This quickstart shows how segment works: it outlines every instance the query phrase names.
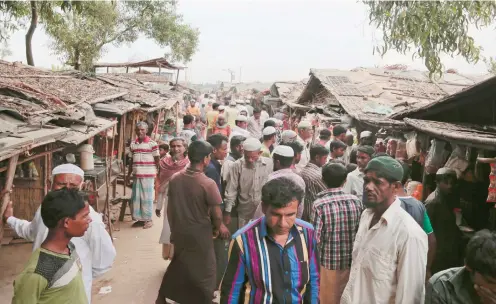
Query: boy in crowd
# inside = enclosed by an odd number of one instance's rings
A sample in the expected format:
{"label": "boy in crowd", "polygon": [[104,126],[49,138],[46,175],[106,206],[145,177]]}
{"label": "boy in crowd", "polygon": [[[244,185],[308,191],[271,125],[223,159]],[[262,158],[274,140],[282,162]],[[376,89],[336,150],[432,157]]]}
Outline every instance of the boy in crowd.
{"label": "boy in crowd", "polygon": [[47,239],[42,243],[41,248],[34,251],[22,273],[17,277],[14,283],[14,294],[12,304],[41,303],[63,303],[84,304],[88,303],[81,272],[81,263],[74,246],[71,242],[71,238],[83,236],[88,228],[91,221],[89,205],[85,203],[77,190],[64,188],[56,191],[49,192],[42,202],[41,209],[41,216],[44,223],[49,229]]}

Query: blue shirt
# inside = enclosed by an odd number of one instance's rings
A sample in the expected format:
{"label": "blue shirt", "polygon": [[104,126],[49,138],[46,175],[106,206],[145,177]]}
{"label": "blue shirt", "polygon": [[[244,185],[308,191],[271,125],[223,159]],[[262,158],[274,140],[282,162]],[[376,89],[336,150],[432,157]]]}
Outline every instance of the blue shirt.
{"label": "blue shirt", "polygon": [[[221,195],[222,197],[222,190],[221,173],[221,169],[222,165],[216,160],[212,158],[209,164],[205,169],[204,172],[207,177],[213,180],[216,184]],[[224,203],[221,203],[221,209],[224,210]]]}
{"label": "blue shirt", "polygon": [[221,285],[220,303],[283,303],[287,304],[304,303],[318,303],[319,293],[319,272],[316,243],[313,226],[307,222],[297,219],[290,232],[287,242],[284,247],[276,243],[274,239],[268,234],[265,216],[250,223],[236,232],[233,236],[229,249],[229,261]]}

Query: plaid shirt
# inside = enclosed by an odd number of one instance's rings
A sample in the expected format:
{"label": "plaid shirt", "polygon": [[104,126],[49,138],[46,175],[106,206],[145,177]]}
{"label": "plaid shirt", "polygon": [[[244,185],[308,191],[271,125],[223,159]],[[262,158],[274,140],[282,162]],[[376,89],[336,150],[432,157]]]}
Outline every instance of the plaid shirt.
{"label": "plaid shirt", "polygon": [[331,270],[342,270],[350,268],[352,260],[352,254],[353,246],[363,208],[361,201],[354,195],[345,194],[342,188],[335,188],[323,191],[317,195],[317,199],[314,204],[314,218],[313,222],[320,255],[320,265]]}
{"label": "plaid shirt", "polygon": [[304,181],[306,186],[305,193],[304,210],[302,218],[303,220],[308,222],[312,222],[314,213],[313,208],[313,204],[316,199],[318,194],[323,191],[327,188],[322,179],[322,169],[316,165],[312,163],[308,163],[302,170],[300,174]]}

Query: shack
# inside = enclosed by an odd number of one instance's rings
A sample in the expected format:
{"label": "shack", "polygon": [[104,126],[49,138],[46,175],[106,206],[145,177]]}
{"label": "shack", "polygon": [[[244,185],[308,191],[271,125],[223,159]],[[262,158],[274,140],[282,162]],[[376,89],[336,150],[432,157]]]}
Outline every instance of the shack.
{"label": "shack", "polygon": [[442,98],[458,92],[467,87],[471,86],[488,77],[488,75],[478,76],[468,76],[452,73],[445,73],[442,79],[433,82],[426,71],[406,70],[406,67],[396,65],[383,68],[359,68],[348,71],[329,69],[311,69],[309,81],[296,102],[299,104],[323,107],[323,112],[332,117],[340,116],[343,123],[348,123],[357,128],[359,132],[364,129],[376,131],[382,128],[391,133],[402,132],[410,128],[401,120],[391,119],[394,114],[402,111],[419,108],[430,104]]}
{"label": "shack", "polygon": [[392,118],[401,120],[415,131],[414,136],[418,148],[415,152],[425,159],[422,183],[424,200],[435,188],[432,177],[439,168],[447,167],[457,171],[460,193],[460,208],[463,221],[463,229],[468,232],[485,228],[496,229],[496,212],[495,208],[496,198],[496,83],[496,77],[492,77],[477,84],[424,106],[396,113]]}
{"label": "shack", "polygon": [[[10,190],[15,183],[15,187],[12,192],[12,200],[14,204],[14,215],[27,220],[31,220],[43,197],[48,190],[48,182],[52,168],[62,162],[67,162],[66,154],[77,151],[78,144],[88,143],[101,132],[113,128],[115,122],[97,118],[93,112],[91,104],[110,100],[124,96],[128,92],[94,81],[81,79],[65,74],[57,73],[20,64],[0,61],[0,93],[1,123],[2,121],[0,153],[3,164],[2,190]],[[2,214],[10,197],[8,193],[2,197]],[[91,180],[91,170],[85,170],[85,180]],[[99,210],[97,196],[91,203]],[[79,163],[77,153],[75,162]]]}

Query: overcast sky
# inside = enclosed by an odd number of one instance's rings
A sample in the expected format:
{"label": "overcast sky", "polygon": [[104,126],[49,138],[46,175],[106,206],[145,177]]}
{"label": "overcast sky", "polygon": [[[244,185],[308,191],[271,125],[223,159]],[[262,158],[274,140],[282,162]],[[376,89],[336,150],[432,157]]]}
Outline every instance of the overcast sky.
{"label": "overcast sky", "polygon": [[[400,55],[393,52],[389,53],[383,58],[372,53],[373,47],[381,39],[381,34],[368,24],[367,8],[363,3],[353,0],[227,0],[179,0],[179,9],[186,21],[199,29],[201,33],[198,50],[191,62],[187,63],[188,69],[186,75],[187,80],[195,83],[225,81],[229,81],[229,74],[224,70],[229,68],[235,71],[237,81],[241,70],[241,80],[269,82],[279,80],[297,80],[307,77],[310,68],[322,68],[351,69],[357,67],[370,67],[401,63],[412,69],[425,69],[421,60],[412,61],[411,55]],[[140,39],[133,44],[117,48],[110,46],[100,61],[109,62],[119,62],[143,60],[162,56],[166,52],[150,40]],[[36,65],[50,68],[52,64],[60,65],[58,58],[52,54],[48,47],[49,40],[42,30],[37,30],[33,39],[33,48]],[[485,73],[487,69],[482,62],[474,66],[465,62],[462,58],[453,58],[446,56],[443,62],[447,68],[454,68],[463,73]],[[485,55],[496,55],[496,36],[493,29],[472,32],[477,42],[483,46]],[[7,59],[25,62],[24,31],[14,34],[10,42],[13,55]],[[184,80],[184,73],[180,79]]]}

